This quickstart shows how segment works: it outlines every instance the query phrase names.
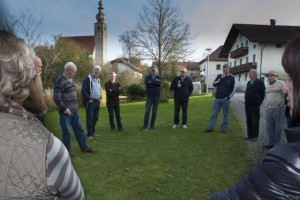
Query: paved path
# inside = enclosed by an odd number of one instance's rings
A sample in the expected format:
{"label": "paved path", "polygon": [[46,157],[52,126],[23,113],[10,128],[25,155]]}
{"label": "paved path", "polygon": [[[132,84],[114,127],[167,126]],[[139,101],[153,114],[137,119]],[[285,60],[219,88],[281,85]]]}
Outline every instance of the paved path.
{"label": "paved path", "polygon": [[[267,143],[265,127],[266,122],[265,121],[265,108],[262,104],[260,111],[260,113],[261,119],[260,117],[259,137],[257,142],[248,142],[249,144],[249,157],[255,164],[259,164],[262,160],[264,156],[267,152],[267,150],[263,148],[263,144]],[[232,99],[231,100],[230,107],[239,122],[244,130],[244,134],[245,138],[247,136],[247,132],[246,119],[244,104],[244,93],[236,93]]]}

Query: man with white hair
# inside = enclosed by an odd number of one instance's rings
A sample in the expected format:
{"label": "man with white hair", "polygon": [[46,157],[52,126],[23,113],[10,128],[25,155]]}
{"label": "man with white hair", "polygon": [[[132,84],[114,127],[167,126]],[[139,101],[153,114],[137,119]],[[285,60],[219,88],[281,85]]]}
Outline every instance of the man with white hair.
{"label": "man with white hair", "polygon": [[69,131],[71,125],[73,130],[76,137],[78,143],[82,152],[91,153],[97,152],[97,151],[89,147],[85,139],[84,132],[80,119],[78,111],[78,102],[76,90],[76,86],[75,82],[73,78],[76,74],[77,69],[76,65],[72,62],[67,62],[64,67],[64,74],[58,77],[55,83],[54,89],[54,93],[53,98],[58,108],[60,116],[60,124],[62,131],[62,140],[68,151],[70,156],[75,156],[76,154],[71,151],[71,135]]}
{"label": "man with white hair", "polygon": [[246,114],[247,130],[247,135],[246,140],[251,140],[252,142],[256,142],[258,138],[259,134],[259,129],[260,111],[260,107],[264,99],[265,93],[265,86],[263,82],[259,79],[257,79],[257,73],[256,69],[251,69],[249,73],[250,81],[248,81],[245,93],[245,110]]}
{"label": "man with white hair", "polygon": [[82,87],[81,86],[82,102],[83,105],[86,109],[86,121],[87,135],[89,140],[93,140],[94,139],[95,127],[98,120],[99,110],[100,110],[101,94],[101,88],[99,76],[101,71],[101,67],[96,65],[92,68],[92,73],[83,80]]}

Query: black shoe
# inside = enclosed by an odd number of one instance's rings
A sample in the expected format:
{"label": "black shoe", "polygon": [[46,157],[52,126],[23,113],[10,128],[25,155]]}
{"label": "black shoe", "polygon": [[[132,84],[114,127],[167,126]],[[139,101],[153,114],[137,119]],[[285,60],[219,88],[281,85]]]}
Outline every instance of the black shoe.
{"label": "black shoe", "polygon": [[120,132],[124,132],[124,130],[125,129],[122,128],[118,129]]}
{"label": "black shoe", "polygon": [[258,138],[256,137],[252,138],[251,137],[251,142],[257,142],[258,140]]}
{"label": "black shoe", "polygon": [[145,127],[144,127],[140,130],[142,131],[146,131],[149,130]]}
{"label": "black shoe", "polygon": [[226,130],[222,130],[222,132],[221,130],[222,134],[226,134]]}
{"label": "black shoe", "polygon": [[111,129],[111,132],[114,132],[115,130],[116,129]]}
{"label": "black shoe", "polygon": [[274,145],[263,145],[264,148],[270,149],[274,147]]}
{"label": "black shoe", "polygon": [[247,140],[251,140],[252,138],[248,136],[243,139]]}
{"label": "black shoe", "polygon": [[208,132],[213,132],[213,130],[207,129],[204,131],[202,131],[207,133]]}
{"label": "black shoe", "polygon": [[150,129],[153,129],[151,130],[155,129],[154,126],[151,126]]}

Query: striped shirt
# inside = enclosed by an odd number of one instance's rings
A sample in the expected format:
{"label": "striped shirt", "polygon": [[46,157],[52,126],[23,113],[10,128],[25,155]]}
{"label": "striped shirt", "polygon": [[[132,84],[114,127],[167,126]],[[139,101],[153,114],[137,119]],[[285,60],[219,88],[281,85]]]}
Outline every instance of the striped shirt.
{"label": "striped shirt", "polygon": [[69,108],[72,113],[74,112],[78,112],[78,102],[76,89],[76,85],[74,80],[70,81],[63,75],[62,75],[58,77],[55,83],[54,90],[53,100],[54,100],[58,108],[60,114],[63,114],[66,109]]}
{"label": "striped shirt", "polygon": [[273,84],[269,84],[266,88],[265,95],[265,106],[269,108],[281,108],[285,106],[284,100],[285,98],[285,93],[283,89],[284,83],[284,82],[280,80],[276,80]]}
{"label": "striped shirt", "polygon": [[71,163],[70,158],[68,152],[65,147],[57,137],[51,135],[48,142],[47,151],[46,170],[47,180],[47,184],[49,189],[51,193],[58,196],[60,200],[62,199],[67,200],[84,200],[84,192],[79,179]]}

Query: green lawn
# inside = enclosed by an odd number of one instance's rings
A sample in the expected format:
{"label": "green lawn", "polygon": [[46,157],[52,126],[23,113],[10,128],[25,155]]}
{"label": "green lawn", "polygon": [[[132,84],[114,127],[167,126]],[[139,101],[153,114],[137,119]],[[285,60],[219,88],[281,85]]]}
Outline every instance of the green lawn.
{"label": "green lawn", "polygon": [[[72,137],[72,149],[78,155],[71,160],[84,188],[87,200],[97,199],[114,200],[123,199],[127,200],[140,199],[144,200],[149,199],[178,199],[208,199],[213,191],[221,191],[226,189],[250,172],[253,167],[247,157],[247,145],[243,138],[242,129],[231,113],[230,120],[228,134],[221,134],[220,125],[222,117],[220,116],[213,133],[202,133],[208,125],[212,109],[213,99],[209,96],[190,97],[188,112],[188,129],[172,129],[173,121],[173,101],[159,105],[155,129],[144,132],[139,131],[143,124],[143,119],[145,108],[145,102],[121,104],[121,113],[122,121],[125,132],[110,132],[107,108],[101,107],[96,130],[97,137],[92,141],[88,141],[90,146],[98,150],[97,154],[87,154],[81,153],[73,134]],[[47,113],[46,127],[59,138],[61,138],[61,132],[59,124],[59,116],[57,112]],[[81,120],[85,128],[85,109],[80,109]]]}

